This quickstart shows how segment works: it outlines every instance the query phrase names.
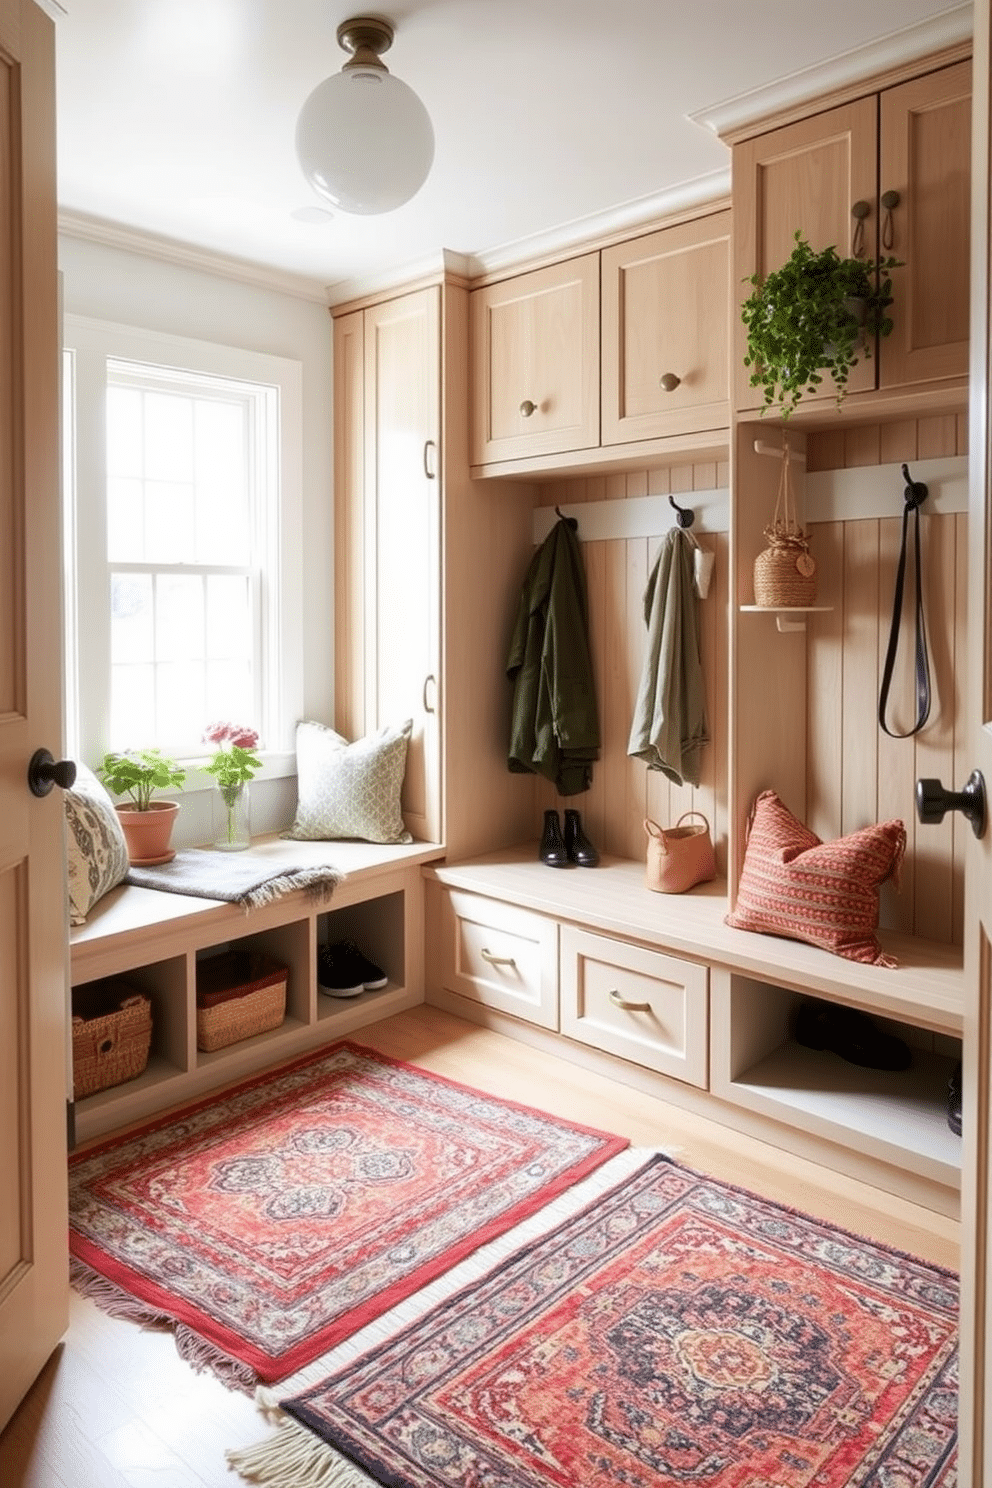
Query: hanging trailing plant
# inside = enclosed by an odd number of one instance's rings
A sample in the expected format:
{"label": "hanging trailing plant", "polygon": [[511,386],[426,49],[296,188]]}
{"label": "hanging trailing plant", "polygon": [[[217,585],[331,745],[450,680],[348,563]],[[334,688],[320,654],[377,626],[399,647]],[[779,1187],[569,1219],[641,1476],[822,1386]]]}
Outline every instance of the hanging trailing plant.
{"label": "hanging trailing plant", "polygon": [[894,324],[886,312],[892,301],[890,270],[903,266],[900,260],[890,257],[879,260],[841,258],[833,245],[815,253],[799,230],[795,234],[795,247],[785,265],[762,278],[755,274],[746,281],[755,287],[740,311],[748,334],[744,365],[751,368],[750,386],[764,388],[762,413],[777,406],[784,421],[791,416],[804,393],[817,393],[827,372],[834,381],[838,408],[847,392],[849,374],[862,356],[870,357],[873,337],[889,335]]}

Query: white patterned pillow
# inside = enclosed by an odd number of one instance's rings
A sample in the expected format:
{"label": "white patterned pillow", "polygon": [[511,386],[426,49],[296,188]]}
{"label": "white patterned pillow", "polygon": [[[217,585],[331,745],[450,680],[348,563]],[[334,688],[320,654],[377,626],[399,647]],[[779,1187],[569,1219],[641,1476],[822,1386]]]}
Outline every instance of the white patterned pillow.
{"label": "white patterned pillow", "polygon": [[399,800],[405,774],[408,743],[412,732],[412,719],[399,726],[388,726],[351,744],[329,727],[313,722],[302,722],[297,725],[296,745],[299,798],[293,827],[283,836],[298,840],[357,839],[380,843],[410,843],[413,839],[405,827]]}
{"label": "white patterned pillow", "polygon": [[67,873],[70,921],[73,926],[83,924],[91,908],[104,894],[124,880],[129,868],[128,851],[118,815],[107,791],[87,766],[78,764],[75,785],[63,792],[66,826]]}

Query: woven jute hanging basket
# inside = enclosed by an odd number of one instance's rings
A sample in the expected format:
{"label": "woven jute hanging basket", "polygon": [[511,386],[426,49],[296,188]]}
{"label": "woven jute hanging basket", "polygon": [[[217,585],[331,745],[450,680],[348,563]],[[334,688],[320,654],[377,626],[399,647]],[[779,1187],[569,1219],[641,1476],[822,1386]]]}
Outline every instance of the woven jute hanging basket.
{"label": "woven jute hanging basket", "polygon": [[791,480],[789,447],[787,442],[784,447],[777,499],[772,524],[764,530],[769,546],[754,560],[754,600],[758,606],[777,609],[810,607],[815,604],[817,595],[817,572],[815,560],[810,552],[808,534],[798,523]]}

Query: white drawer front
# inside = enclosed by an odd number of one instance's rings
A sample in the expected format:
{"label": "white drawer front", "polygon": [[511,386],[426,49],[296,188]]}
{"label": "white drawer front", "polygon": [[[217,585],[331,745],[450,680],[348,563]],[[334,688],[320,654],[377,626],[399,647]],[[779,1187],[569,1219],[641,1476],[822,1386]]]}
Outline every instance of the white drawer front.
{"label": "white drawer front", "polygon": [[590,1045],[705,1089],[708,1077],[708,967],[568,926],[561,927],[561,1032]]}
{"label": "white drawer front", "polygon": [[524,1019],[548,1029],[557,1030],[557,923],[538,914],[456,889],[444,893],[442,972],[446,988],[487,1006]]}

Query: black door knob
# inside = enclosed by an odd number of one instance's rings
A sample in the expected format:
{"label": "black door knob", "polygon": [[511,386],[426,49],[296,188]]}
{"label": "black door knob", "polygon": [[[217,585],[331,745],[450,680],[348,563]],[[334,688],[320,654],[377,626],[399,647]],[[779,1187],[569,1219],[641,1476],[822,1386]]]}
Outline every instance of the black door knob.
{"label": "black door knob", "polygon": [[966,785],[958,792],[947,791],[938,779],[919,779],[916,785],[916,803],[919,820],[926,825],[940,823],[947,811],[960,810],[970,822],[976,838],[983,835],[986,818],[986,794],[984,778],[978,770],[972,772]]}
{"label": "black door knob", "polygon": [[74,784],[76,777],[76,764],[70,760],[56,761],[48,749],[38,749],[29,762],[27,778],[29,786],[33,794],[40,797],[47,795],[55,784],[64,789],[69,788]]}

